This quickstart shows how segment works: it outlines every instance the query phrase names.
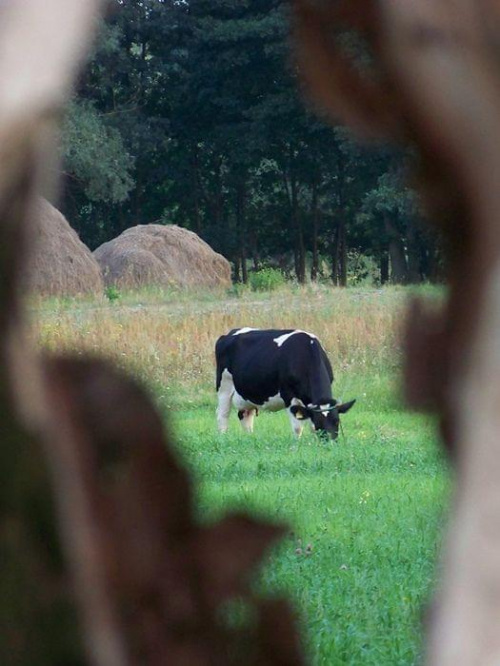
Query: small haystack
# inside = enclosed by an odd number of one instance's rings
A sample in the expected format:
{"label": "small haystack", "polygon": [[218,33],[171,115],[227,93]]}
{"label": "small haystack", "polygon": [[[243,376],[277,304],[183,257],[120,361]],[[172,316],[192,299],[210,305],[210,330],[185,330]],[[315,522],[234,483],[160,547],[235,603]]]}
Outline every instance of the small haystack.
{"label": "small haystack", "polygon": [[128,229],[115,239],[100,246],[94,254],[101,267],[106,286],[116,286],[123,289],[134,289],[149,285],[162,286],[176,286],[184,288],[201,287],[213,288],[231,286],[231,268],[229,262],[221,255],[216,252],[193,232],[175,225],[166,225],[151,224],[138,226]]}
{"label": "small haystack", "polygon": [[99,266],[89,249],[79,238],[76,231],[72,229],[65,217],[45,199],[40,198],[35,204],[32,227],[35,240],[27,278],[29,292],[47,296],[72,296],[94,294],[102,294],[104,288]]}

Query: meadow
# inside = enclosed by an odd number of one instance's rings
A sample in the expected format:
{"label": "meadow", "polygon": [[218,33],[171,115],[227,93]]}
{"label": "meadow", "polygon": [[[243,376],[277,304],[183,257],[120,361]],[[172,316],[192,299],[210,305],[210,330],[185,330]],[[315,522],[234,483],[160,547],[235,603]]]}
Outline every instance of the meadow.
{"label": "meadow", "polygon": [[[155,291],[121,295],[113,301],[40,301],[31,303],[33,337],[47,349],[83,349],[111,356],[149,385],[178,443],[179,453],[196,478],[200,520],[212,520],[229,509],[241,508],[291,526],[287,538],[272,552],[254,585],[269,594],[290,594],[302,618],[305,647],[313,665],[407,665],[421,662],[421,627],[423,614],[437,576],[435,566],[449,499],[449,472],[436,444],[433,418],[406,412],[398,396],[398,376],[401,359],[399,336],[408,289],[398,288],[344,290],[310,286],[302,288],[287,287],[270,293],[196,294]],[[343,418],[343,434],[336,443],[324,442],[308,432],[299,440],[293,439],[286,414],[259,414],[253,435],[243,434],[234,411],[227,435],[216,433],[213,346],[218,336],[235,326],[301,328],[317,334],[330,357],[335,372],[334,397],[346,400],[357,398],[357,405]]]}

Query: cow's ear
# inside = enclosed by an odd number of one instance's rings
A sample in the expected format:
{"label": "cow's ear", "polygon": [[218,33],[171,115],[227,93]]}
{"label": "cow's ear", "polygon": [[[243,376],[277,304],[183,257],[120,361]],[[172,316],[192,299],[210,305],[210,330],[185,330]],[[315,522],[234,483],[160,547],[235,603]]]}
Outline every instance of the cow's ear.
{"label": "cow's ear", "polygon": [[305,407],[295,405],[290,408],[290,411],[295,418],[299,420],[304,420],[308,418],[310,418],[310,411]]}
{"label": "cow's ear", "polygon": [[343,414],[350,410],[355,403],[356,401],[355,399],[353,400],[336,406],[338,413]]}

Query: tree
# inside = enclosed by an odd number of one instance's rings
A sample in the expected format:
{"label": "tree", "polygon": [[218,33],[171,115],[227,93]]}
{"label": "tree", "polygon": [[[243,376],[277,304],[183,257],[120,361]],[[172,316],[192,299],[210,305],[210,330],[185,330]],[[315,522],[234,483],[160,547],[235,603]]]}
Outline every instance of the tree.
{"label": "tree", "polygon": [[[377,190],[386,191],[387,207],[396,189],[384,185],[383,174],[398,171],[402,158],[384,149],[361,150],[343,128],[329,129],[305,108],[299,90],[296,64],[288,52],[289,4],[281,0],[238,1],[234,0],[117,0],[81,84],[65,133],[67,186],[65,209],[91,247],[138,223],[176,223],[194,230],[233,262],[235,279],[246,281],[249,271],[267,263],[280,265],[303,283],[308,275],[318,280],[321,255],[330,257],[332,283],[346,285],[348,248],[378,257],[382,265],[388,260],[388,234],[394,239],[391,245],[393,277],[406,281],[424,272],[419,232],[411,242],[411,225],[405,210],[387,217],[386,227],[375,235],[369,226],[383,215],[369,204]],[[360,66],[366,66],[366,52],[347,34],[343,36],[345,48],[355,53]],[[406,258],[407,243],[419,250]]]}

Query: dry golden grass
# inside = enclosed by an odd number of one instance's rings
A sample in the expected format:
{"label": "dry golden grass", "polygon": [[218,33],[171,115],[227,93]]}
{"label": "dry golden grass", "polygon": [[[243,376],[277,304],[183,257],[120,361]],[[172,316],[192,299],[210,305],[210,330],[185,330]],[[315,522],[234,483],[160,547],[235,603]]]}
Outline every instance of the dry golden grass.
{"label": "dry golden grass", "polygon": [[217,337],[234,327],[247,326],[266,328],[301,328],[317,334],[329,354],[335,371],[342,373],[349,368],[360,369],[364,367],[393,368],[399,361],[398,329],[404,313],[405,291],[400,289],[369,290],[310,288],[287,288],[271,294],[259,295],[247,293],[240,297],[192,295],[188,299],[185,294],[177,299],[165,293],[162,304],[161,292],[156,292],[153,299],[138,295],[126,298],[127,306],[121,302],[105,305],[82,302],[44,307],[35,312],[33,332],[40,345],[51,350],[81,349],[113,357],[122,365],[130,367],[148,381],[165,385],[212,385],[214,372],[214,345]]}

